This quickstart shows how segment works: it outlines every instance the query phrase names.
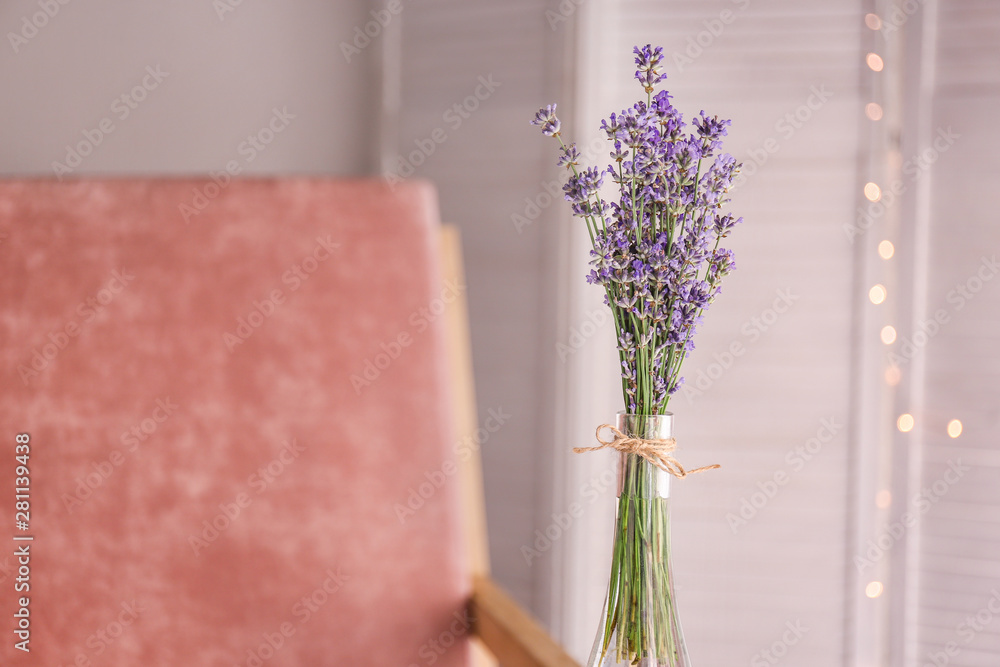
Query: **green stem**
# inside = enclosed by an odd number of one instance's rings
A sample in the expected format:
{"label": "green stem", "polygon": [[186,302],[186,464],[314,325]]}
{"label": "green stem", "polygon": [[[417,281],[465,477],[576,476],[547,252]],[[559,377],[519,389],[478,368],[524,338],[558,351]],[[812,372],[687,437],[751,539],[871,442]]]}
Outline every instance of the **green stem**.
{"label": "green stem", "polygon": [[622,456],[623,486],[618,503],[611,581],[609,587],[607,620],[603,629],[602,660],[614,646],[616,661],[634,664],[645,658],[654,658],[661,666],[676,667],[682,665],[682,641],[674,604],[670,569],[669,514],[668,499],[656,497],[654,487],[655,479],[653,465],[636,455]]}

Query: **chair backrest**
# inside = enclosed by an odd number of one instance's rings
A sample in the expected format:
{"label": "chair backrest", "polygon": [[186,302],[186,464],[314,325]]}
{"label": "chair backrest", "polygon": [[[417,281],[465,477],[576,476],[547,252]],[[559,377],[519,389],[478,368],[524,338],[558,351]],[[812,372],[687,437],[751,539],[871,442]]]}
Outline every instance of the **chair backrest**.
{"label": "chair backrest", "polygon": [[[7,181],[0,184],[0,419],[4,427],[0,478],[3,536],[31,535],[30,550],[30,655],[14,649],[10,631],[0,646],[3,665],[389,665],[465,665],[468,581],[459,520],[442,310],[455,287],[439,280],[437,212],[433,189],[426,184],[292,179],[216,182],[209,180]],[[14,526],[14,433],[30,433],[30,524],[26,532]],[[11,625],[16,557],[0,555],[3,615]]]}

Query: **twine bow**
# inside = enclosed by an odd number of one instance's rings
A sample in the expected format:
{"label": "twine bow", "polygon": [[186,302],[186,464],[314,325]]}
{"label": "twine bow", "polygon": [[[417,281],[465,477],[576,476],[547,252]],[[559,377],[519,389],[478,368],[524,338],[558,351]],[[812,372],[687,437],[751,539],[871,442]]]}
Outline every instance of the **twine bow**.
{"label": "twine bow", "polygon": [[[636,437],[627,435],[610,424],[603,424],[596,429],[596,437],[600,445],[591,447],[579,447],[572,449],[576,453],[581,453],[611,448],[623,453],[635,454],[645,459],[660,469],[678,478],[683,478],[689,475],[722,467],[718,464],[700,467],[692,470],[686,470],[672,454],[677,448],[677,444],[674,438],[661,439]],[[601,437],[603,429],[609,429],[614,437],[607,440]]]}

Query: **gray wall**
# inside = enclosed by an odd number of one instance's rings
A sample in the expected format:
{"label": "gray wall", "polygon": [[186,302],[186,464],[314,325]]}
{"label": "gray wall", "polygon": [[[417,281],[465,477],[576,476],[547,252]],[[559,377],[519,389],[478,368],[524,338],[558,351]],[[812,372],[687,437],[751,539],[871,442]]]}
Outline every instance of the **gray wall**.
{"label": "gray wall", "polygon": [[[319,0],[245,2],[220,15],[211,1],[127,2],[104,0],[59,4],[53,17],[46,17],[35,0],[10,0],[0,4],[0,75],[2,136],[0,140],[0,175],[53,174],[53,162],[65,162],[69,147],[82,142],[98,144],[73,172],[77,174],[201,173],[222,168],[235,159],[245,173],[299,173],[364,174],[372,170],[377,88],[373,85],[378,50],[369,47],[348,65],[337,44],[365,21],[368,3],[361,0],[326,2]],[[276,106],[295,116],[263,151],[247,146],[241,154],[240,144],[267,125]],[[122,98],[145,80],[151,90],[138,90],[131,109]],[[146,73],[149,66],[168,74],[158,82]],[[25,30],[24,19],[33,17],[43,28]],[[31,38],[12,44],[9,34],[23,32]]]}
{"label": "gray wall", "polygon": [[[498,1],[430,0],[403,13],[398,151],[406,159],[438,129],[446,137],[413,173],[434,180],[440,189],[443,218],[461,227],[467,268],[475,371],[481,420],[492,410],[503,410],[510,418],[482,445],[493,573],[521,602],[544,614],[549,585],[546,568],[553,562],[527,563],[521,546],[533,543],[536,525],[545,525],[552,476],[549,470],[552,428],[554,333],[551,329],[558,259],[553,226],[564,202],[549,197],[547,206],[532,211],[526,199],[536,199],[554,175],[555,146],[528,123],[539,106],[554,96],[560,85],[558,45],[564,34],[551,29],[544,15],[546,3],[539,0]],[[518,214],[528,223],[518,228],[511,216]],[[398,170],[398,161],[389,163],[390,174]]]}

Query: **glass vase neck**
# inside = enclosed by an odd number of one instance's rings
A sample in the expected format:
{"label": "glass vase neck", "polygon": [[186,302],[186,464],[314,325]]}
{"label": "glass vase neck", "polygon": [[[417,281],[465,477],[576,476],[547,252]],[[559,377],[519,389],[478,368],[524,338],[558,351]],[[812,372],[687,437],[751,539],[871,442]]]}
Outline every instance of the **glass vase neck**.
{"label": "glass vase neck", "polygon": [[[671,475],[637,454],[620,453],[618,464],[618,479],[617,494],[620,498],[625,490],[629,489],[629,494],[649,498],[669,498]],[[623,411],[616,414],[616,428],[627,436],[649,439],[668,439],[673,437],[674,416],[671,412],[660,415],[643,415],[629,414]]]}
{"label": "glass vase neck", "polygon": [[[638,454],[625,453],[619,459],[619,483],[613,544],[611,574],[596,637],[586,667],[691,667],[676,605],[671,559],[670,512],[669,488],[671,475]],[[622,412],[617,415],[616,426],[625,436],[654,440],[666,440],[673,437],[673,415],[633,415]]]}

